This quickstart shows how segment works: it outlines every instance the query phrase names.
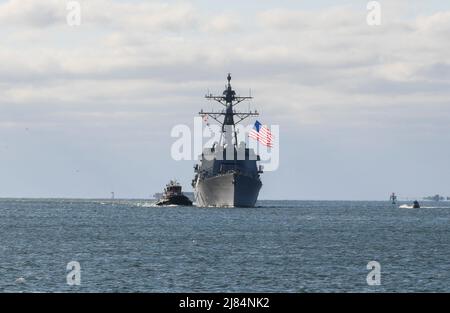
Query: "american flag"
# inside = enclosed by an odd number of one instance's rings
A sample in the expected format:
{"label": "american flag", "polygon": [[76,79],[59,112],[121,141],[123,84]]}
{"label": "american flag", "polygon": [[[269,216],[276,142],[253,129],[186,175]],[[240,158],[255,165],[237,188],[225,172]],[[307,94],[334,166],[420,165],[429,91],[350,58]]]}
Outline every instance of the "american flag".
{"label": "american flag", "polygon": [[252,138],[256,140],[262,144],[268,147],[272,147],[273,145],[273,137],[271,132],[267,127],[263,125],[258,121],[256,121],[252,130],[251,130],[249,134],[249,138]]}

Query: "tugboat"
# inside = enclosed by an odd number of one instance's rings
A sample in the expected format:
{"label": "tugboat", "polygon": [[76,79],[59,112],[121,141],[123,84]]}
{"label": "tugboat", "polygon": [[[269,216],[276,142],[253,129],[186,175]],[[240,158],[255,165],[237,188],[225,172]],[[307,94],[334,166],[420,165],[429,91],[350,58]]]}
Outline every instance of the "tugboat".
{"label": "tugboat", "polygon": [[161,206],[173,205],[188,206],[192,206],[192,201],[182,193],[182,188],[180,184],[176,181],[175,180],[171,180],[165,187],[163,195],[161,199],[160,198],[156,204],[156,205]]}

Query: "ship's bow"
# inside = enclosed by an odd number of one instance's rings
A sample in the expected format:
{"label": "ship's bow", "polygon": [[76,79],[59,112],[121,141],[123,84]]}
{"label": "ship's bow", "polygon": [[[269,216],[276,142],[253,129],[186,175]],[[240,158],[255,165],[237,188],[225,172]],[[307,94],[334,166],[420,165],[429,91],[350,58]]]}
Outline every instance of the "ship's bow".
{"label": "ship's bow", "polygon": [[254,207],[256,203],[262,184],[258,177],[252,177],[235,173],[228,173],[198,180],[195,190],[197,205],[203,207]]}

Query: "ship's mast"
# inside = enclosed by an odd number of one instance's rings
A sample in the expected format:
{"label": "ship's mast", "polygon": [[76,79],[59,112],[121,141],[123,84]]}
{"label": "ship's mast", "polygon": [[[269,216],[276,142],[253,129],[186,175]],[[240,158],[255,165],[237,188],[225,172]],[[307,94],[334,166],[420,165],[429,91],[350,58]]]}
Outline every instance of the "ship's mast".
{"label": "ship's mast", "polygon": [[[235,125],[241,122],[245,119],[252,116],[258,116],[259,114],[256,110],[247,112],[237,112],[232,108],[243,101],[252,99],[254,98],[250,96],[244,97],[236,96],[236,92],[232,89],[231,84],[231,73],[229,73],[227,77],[228,83],[226,88],[221,96],[215,96],[211,94],[206,95],[205,98],[209,100],[213,100],[218,102],[226,108],[220,112],[206,112],[202,111],[198,113],[202,116],[208,116],[212,118],[217,121],[222,127],[221,141],[224,136],[226,145],[231,146],[232,141],[232,137],[234,137],[234,145],[237,146],[237,135]],[[220,120],[221,116],[225,116],[224,117],[223,121]],[[237,117],[238,121],[235,121],[235,117]],[[228,130],[232,133],[226,131]]]}

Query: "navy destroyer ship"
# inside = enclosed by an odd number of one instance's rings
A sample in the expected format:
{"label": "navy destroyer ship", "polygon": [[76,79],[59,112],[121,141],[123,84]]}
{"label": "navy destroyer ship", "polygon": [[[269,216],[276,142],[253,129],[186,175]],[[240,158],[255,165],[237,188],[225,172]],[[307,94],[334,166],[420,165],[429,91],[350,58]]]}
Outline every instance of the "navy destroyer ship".
{"label": "navy destroyer ship", "polygon": [[236,128],[237,124],[250,117],[259,115],[257,111],[238,112],[234,109],[236,105],[246,100],[252,99],[252,96],[244,97],[237,96],[231,85],[231,74],[228,74],[226,88],[222,95],[215,96],[211,94],[206,95],[205,99],[216,101],[225,107],[221,112],[198,112],[203,117],[210,117],[221,125],[220,141],[212,146],[204,149],[200,157],[199,164],[195,164],[195,176],[192,182],[197,206],[206,207],[254,207],[256,203],[262,184],[260,177],[262,166],[258,166],[257,162],[261,158],[251,149],[246,147],[245,142],[238,144]]}

